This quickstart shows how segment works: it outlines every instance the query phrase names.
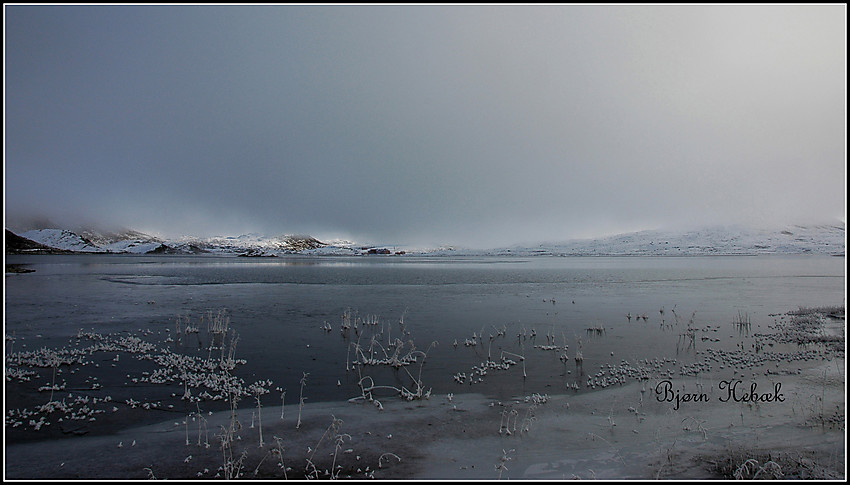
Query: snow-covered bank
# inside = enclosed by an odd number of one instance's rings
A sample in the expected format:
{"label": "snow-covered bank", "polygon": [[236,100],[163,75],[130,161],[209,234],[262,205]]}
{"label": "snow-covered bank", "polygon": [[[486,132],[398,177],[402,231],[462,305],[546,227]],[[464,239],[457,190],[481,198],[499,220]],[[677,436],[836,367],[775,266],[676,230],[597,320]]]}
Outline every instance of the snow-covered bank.
{"label": "snow-covered bank", "polygon": [[[337,478],[490,480],[495,479],[724,479],[719,462],[737,455],[754,457],[770,454],[784,477],[797,478],[843,478],[844,442],[842,432],[805,423],[815,406],[805,400],[822,374],[832,377],[823,388],[827,408],[842,403],[843,381],[833,362],[800,376],[784,376],[781,380],[788,401],[753,405],[733,402],[692,403],[677,410],[638,382],[600,392],[553,396],[534,401],[523,395],[506,402],[490,399],[478,394],[460,394],[419,401],[386,400],[382,411],[367,403],[321,403],[262,407],[262,421],[249,401],[236,414],[239,436],[225,456],[239,457],[238,468],[229,470],[242,478],[329,478],[332,470]],[[6,479],[159,479],[224,478],[221,436],[232,424],[230,411],[206,415],[179,415],[162,423],[123,430],[117,434],[72,438],[73,446],[63,439],[6,446]],[[693,390],[716,385],[711,379],[692,379],[676,383]],[[791,459],[805,464],[795,471],[788,463]],[[765,469],[765,477],[778,470]],[[762,459],[752,470],[766,464]]]}

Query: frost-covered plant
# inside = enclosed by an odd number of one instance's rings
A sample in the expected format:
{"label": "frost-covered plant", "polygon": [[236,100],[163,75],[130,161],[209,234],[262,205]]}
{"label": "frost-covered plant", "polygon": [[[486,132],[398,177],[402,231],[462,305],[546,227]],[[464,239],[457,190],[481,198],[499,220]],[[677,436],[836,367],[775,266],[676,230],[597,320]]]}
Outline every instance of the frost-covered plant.
{"label": "frost-covered plant", "polygon": [[736,318],[733,320],[733,324],[737,329],[741,330],[745,329],[749,329],[751,324],[750,319],[748,313],[743,313],[739,310]]}
{"label": "frost-covered plant", "polygon": [[[209,442],[207,425],[207,421],[201,413],[200,409],[200,405],[198,401],[196,401],[197,410],[196,412],[196,416],[198,420],[198,447],[204,446],[203,447],[209,448]],[[202,429],[206,433],[202,435]],[[202,436],[205,436],[205,438],[202,442]]]}
{"label": "frost-covered plant", "polygon": [[583,356],[582,349],[583,347],[582,342],[580,338],[576,337],[578,348],[574,358],[576,362],[577,365],[581,365],[583,362]]}
{"label": "frost-covered plant", "polygon": [[[358,377],[357,384],[361,392],[360,396],[348,400],[352,402],[362,400],[375,404],[379,409],[383,408],[380,401],[376,400],[373,391],[380,389],[391,390],[407,400],[426,399],[430,398],[431,389],[425,387],[422,381],[422,374],[427,355],[431,348],[439,344],[434,340],[425,351],[419,350],[412,339],[404,341],[398,338],[392,339],[388,331],[385,348],[380,339],[384,332],[383,327],[380,334],[374,334],[369,337],[369,344],[367,349],[359,343],[364,335],[358,335],[357,342],[349,344],[348,349],[349,354],[353,348],[355,358],[350,362],[347,355],[347,371],[349,362],[357,369]],[[409,378],[412,384],[395,386],[387,385],[377,385],[372,377],[368,375],[363,375],[362,369],[366,366],[388,366],[398,370],[401,369]],[[404,324],[404,314],[399,322],[403,335],[410,335]],[[375,317],[370,317],[367,321],[368,327],[373,329],[377,326]],[[419,364],[418,372],[415,376],[409,368],[414,362]]]}
{"label": "frost-covered plant", "polygon": [[281,389],[282,388],[277,388],[277,390],[281,392],[281,412],[280,419],[282,423],[284,420],[285,403],[285,399],[286,391]]}
{"label": "frost-covered plant", "polygon": [[[518,415],[518,411],[515,409],[504,409],[501,414],[499,434],[509,436],[516,431]],[[511,427],[511,418],[513,418],[513,427]]]}
{"label": "frost-covered plant", "polygon": [[259,447],[263,448],[264,444],[262,431],[261,408],[261,395],[268,393],[270,391],[264,387],[271,385],[271,381],[259,381],[248,386],[248,391],[254,396],[257,404],[257,411],[259,434]]}
{"label": "frost-covered plant", "polygon": [[[522,363],[523,369],[523,377],[526,378],[527,374],[525,364],[525,356],[506,351],[503,350],[502,353],[505,354],[518,358]],[[505,362],[505,358],[502,358],[503,362]],[[509,361],[512,362],[514,361]]]}
{"label": "frost-covered plant", "polygon": [[307,459],[307,465],[305,469],[309,478],[319,478],[319,474],[314,462],[314,458],[322,443],[326,440],[332,442],[334,446],[333,458],[330,471],[324,472],[332,479],[338,478],[338,472],[336,462],[339,450],[341,450],[345,439],[351,440],[351,436],[344,433],[339,433],[344,422],[332,415],[332,421],[319,440],[316,444],[314,448],[311,448],[311,453]]}
{"label": "frost-covered plant", "polygon": [[402,460],[399,456],[394,453],[388,452],[381,454],[378,461],[378,468],[382,468],[383,466],[383,461],[385,457],[392,457],[398,460],[397,461],[397,462],[401,462]]}
{"label": "frost-covered plant", "polygon": [[707,439],[707,430],[704,426],[705,421],[701,421],[689,416],[682,420],[683,425],[683,429],[687,431],[692,431],[693,427],[683,424],[687,421],[689,421],[694,424],[695,424],[698,431],[702,432],[705,440]]}
{"label": "frost-covered plant", "polygon": [[301,387],[299,401],[299,412],[296,427],[296,429],[300,429],[301,423],[301,415],[304,404],[304,400],[306,399],[303,395],[303,391],[306,384],[309,373],[303,373],[303,377],[300,381]]}
{"label": "frost-covered plant", "polygon": [[230,401],[230,409],[231,407],[230,419],[227,426],[221,426],[221,433],[219,436],[221,443],[222,456],[223,460],[222,470],[226,479],[234,479],[239,477],[242,473],[244,461],[247,456],[247,451],[243,451],[242,455],[237,459],[234,458],[233,442],[236,440],[236,431],[242,427],[237,418],[237,409],[238,395],[235,391],[231,390]]}
{"label": "frost-covered plant", "polygon": [[512,459],[508,455],[516,450],[513,449],[506,451],[503,448],[503,453],[498,464],[495,467],[498,474],[498,479],[501,480],[503,472],[508,470],[506,463]]}

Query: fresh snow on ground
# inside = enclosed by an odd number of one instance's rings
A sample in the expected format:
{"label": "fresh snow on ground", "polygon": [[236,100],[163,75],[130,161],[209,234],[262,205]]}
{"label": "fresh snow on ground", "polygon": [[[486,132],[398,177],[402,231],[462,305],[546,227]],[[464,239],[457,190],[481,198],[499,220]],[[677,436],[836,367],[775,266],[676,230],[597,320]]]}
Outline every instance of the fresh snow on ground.
{"label": "fresh snow on ground", "polygon": [[157,241],[148,241],[137,239],[130,239],[128,240],[116,241],[102,246],[102,248],[109,252],[118,253],[123,253],[144,254],[155,250],[163,244]]}
{"label": "fresh snow on ground", "polygon": [[88,241],[77,234],[70,231],[59,229],[38,229],[25,232],[18,235],[47,246],[59,249],[90,253],[99,252],[104,252],[106,251]]}

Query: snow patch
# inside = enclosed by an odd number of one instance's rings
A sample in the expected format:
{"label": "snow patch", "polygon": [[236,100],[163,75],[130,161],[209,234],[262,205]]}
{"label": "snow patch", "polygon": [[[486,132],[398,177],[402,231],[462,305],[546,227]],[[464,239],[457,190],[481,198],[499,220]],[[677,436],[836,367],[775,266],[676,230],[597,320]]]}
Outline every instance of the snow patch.
{"label": "snow patch", "polygon": [[44,245],[58,249],[89,253],[95,253],[106,252],[105,250],[95,245],[88,240],[70,231],[59,229],[38,229],[25,232],[21,236]]}

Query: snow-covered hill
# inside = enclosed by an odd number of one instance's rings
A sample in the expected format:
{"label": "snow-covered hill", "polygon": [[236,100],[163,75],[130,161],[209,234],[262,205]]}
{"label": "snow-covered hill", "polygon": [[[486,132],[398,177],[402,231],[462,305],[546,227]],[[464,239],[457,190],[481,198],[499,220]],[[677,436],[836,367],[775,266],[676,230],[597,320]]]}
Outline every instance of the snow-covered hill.
{"label": "snow-covered hill", "polygon": [[106,252],[103,248],[99,247],[89,240],[73,232],[62,229],[37,229],[24,232],[20,236],[52,248],[71,251],[89,253]]}
{"label": "snow-covered hill", "polygon": [[237,236],[221,236],[203,239],[191,237],[183,237],[171,244],[176,247],[188,244],[208,252],[228,254],[236,254],[244,256],[275,256],[316,250],[328,245],[310,236],[304,235],[294,235],[266,236],[253,233]]}
{"label": "snow-covered hill", "polygon": [[76,232],[63,229],[37,229],[23,232],[20,236],[52,248],[83,253],[127,253],[142,254],[154,252],[163,245],[163,241],[151,236],[135,231],[126,231],[118,233],[106,233],[93,230],[80,230]]}
{"label": "snow-covered hill", "polygon": [[310,236],[298,235],[268,236],[253,234],[207,238],[182,237],[172,240],[165,240],[134,231],[107,233],[92,231],[73,232],[61,229],[40,229],[23,232],[20,236],[52,248],[86,253],[187,254],[207,253],[223,255],[270,257],[291,254],[318,255],[375,255],[462,256],[506,255],[527,256],[675,256],[712,255],[802,254],[811,253],[818,254],[845,255],[845,223],[782,227],[773,229],[753,229],[737,226],[722,226],[683,231],[650,230],[594,239],[586,239],[493,249],[461,248],[457,247],[419,248],[390,245],[360,245],[347,241],[322,242]]}
{"label": "snow-covered hill", "polygon": [[545,244],[533,247],[512,247],[499,252],[504,254],[597,255],[640,255],[663,256],[701,255],[805,254],[810,253],[841,255],[845,253],[846,237],[845,224],[790,226],[773,229],[751,229],[738,226],[720,226],[684,231],[669,231],[651,230],[594,239],[587,239]]}

